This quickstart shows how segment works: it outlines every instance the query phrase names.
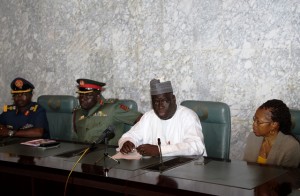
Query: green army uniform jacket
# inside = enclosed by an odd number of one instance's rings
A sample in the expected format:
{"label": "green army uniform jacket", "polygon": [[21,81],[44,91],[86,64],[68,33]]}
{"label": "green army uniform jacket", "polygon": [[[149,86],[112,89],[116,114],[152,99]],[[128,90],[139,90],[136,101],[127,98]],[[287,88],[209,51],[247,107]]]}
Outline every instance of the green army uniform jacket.
{"label": "green army uniform jacket", "polygon": [[133,125],[134,123],[141,114],[137,111],[131,110],[126,106],[120,103],[116,100],[103,100],[103,103],[98,103],[92,108],[88,111],[82,109],[78,109],[74,111],[74,128],[75,134],[77,138],[76,140],[80,142],[84,142],[91,143],[97,140],[104,131],[111,125],[113,125],[115,129],[115,136],[109,140],[109,144],[114,145],[118,145],[118,141],[122,135],[125,124]]}

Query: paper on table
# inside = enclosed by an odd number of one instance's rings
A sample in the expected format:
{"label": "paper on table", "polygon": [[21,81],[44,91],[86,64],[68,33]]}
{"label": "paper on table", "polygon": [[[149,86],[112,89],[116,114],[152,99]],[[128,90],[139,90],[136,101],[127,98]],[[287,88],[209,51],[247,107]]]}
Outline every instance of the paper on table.
{"label": "paper on table", "polygon": [[142,155],[140,155],[135,149],[133,152],[126,154],[122,154],[121,152],[117,152],[116,154],[112,156],[112,158],[117,159],[124,159],[133,160],[137,160],[141,159]]}
{"label": "paper on table", "polygon": [[36,139],[28,141],[20,143],[22,144],[31,146],[35,146],[38,147],[44,145],[42,144],[46,144],[57,143],[56,140],[48,139]]}

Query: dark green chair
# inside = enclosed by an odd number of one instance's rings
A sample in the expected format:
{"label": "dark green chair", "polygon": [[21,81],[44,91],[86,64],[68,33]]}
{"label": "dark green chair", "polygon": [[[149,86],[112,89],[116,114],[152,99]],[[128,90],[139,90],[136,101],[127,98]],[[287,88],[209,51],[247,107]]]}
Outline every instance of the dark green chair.
{"label": "dark green chair", "polygon": [[73,111],[79,104],[77,98],[73,96],[69,95],[41,95],[40,97],[39,95],[37,102],[44,108],[45,108],[49,125],[50,136],[52,139],[65,140],[72,140],[73,124]]}
{"label": "dark green chair", "polygon": [[204,101],[191,100],[187,100],[182,102],[181,101],[181,105],[185,106],[191,109],[196,112],[200,119],[204,136],[204,141],[207,152],[207,157],[218,160],[226,161],[230,161],[230,151],[231,129],[231,118],[230,109],[228,105],[224,103],[220,102]]}
{"label": "dark green chair", "polygon": [[292,119],[292,132],[300,141],[300,110],[294,109],[290,109],[290,111]]}
{"label": "dark green chair", "polygon": [[[121,99],[120,98],[119,103],[122,104],[126,105],[129,109],[133,110],[138,111],[138,107],[137,103],[133,100],[129,99]],[[133,125],[125,124],[124,126],[123,133],[127,132],[132,126]]]}

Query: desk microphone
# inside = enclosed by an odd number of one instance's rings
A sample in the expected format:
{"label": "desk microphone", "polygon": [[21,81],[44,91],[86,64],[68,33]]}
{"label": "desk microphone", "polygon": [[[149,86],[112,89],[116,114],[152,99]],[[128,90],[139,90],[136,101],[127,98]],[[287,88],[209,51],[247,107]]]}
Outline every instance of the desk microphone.
{"label": "desk microphone", "polygon": [[158,140],[159,151],[160,157],[160,163],[163,163],[162,157],[161,146],[161,142],[159,137]]}
{"label": "desk microphone", "polygon": [[159,169],[161,173],[164,169],[166,169],[166,165],[165,167],[164,165],[162,157],[161,144],[160,138],[158,138],[158,142],[160,157],[160,164]]}
{"label": "desk microphone", "polygon": [[100,136],[100,137],[91,144],[89,148],[90,150],[90,151],[95,149],[97,144],[103,143],[106,140],[108,140],[114,137],[115,133],[114,135],[115,127],[112,125],[110,125]]}

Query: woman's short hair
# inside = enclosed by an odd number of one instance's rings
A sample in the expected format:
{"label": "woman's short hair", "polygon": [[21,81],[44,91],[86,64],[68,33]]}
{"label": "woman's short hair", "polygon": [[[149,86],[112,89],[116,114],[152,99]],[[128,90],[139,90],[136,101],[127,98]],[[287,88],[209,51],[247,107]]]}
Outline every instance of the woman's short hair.
{"label": "woman's short hair", "polygon": [[272,115],[271,118],[273,122],[278,122],[279,124],[279,131],[287,135],[291,135],[291,126],[292,128],[291,114],[289,109],[285,103],[281,100],[274,99],[270,100],[269,100],[261,105],[259,108],[262,109],[269,109]]}

